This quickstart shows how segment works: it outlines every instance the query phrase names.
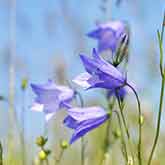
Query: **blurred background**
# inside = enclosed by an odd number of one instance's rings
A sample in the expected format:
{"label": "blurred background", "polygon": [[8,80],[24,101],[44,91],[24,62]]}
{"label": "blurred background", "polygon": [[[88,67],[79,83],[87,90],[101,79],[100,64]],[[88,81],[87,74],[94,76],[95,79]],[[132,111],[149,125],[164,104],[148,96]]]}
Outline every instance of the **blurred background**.
{"label": "blurred background", "polygon": [[[165,7],[165,2],[161,0],[85,0],[81,1],[77,0],[16,0],[0,0],[0,97],[0,137],[4,150],[4,162],[8,165],[21,165],[22,144],[20,134],[23,129],[25,136],[25,140],[26,160],[27,164],[34,164],[38,149],[35,143],[36,137],[45,133],[45,122],[43,114],[30,111],[30,107],[35,96],[34,95],[29,85],[31,83],[44,83],[49,79],[53,79],[58,83],[67,84],[67,81],[71,81],[74,77],[83,71],[83,67],[78,56],[81,53],[91,54],[92,48],[97,46],[94,40],[87,38],[86,34],[96,27],[96,23],[101,22],[105,22],[113,19],[117,19],[127,21],[130,29],[130,57],[128,67],[128,77],[137,87],[142,103],[142,108],[146,121],[144,127],[144,152],[147,154],[152,143],[157,114],[160,89],[159,56],[159,52],[156,33],[157,29],[160,28]],[[47,124],[47,134],[49,138],[48,145],[55,153],[59,154],[59,143],[60,139],[64,139],[68,140],[71,135],[70,131],[62,126],[62,120],[63,112],[55,117],[58,119]],[[94,165],[98,163],[96,155],[100,156],[102,153],[101,149],[100,132],[104,130],[104,126],[88,134],[88,141],[87,154],[89,151],[88,163]],[[61,164],[80,164],[79,142],[76,142],[64,155]],[[155,165],[164,164],[165,160],[164,155],[165,151],[164,134],[165,115],[163,112],[162,125],[162,133],[156,157],[154,161]],[[99,101],[100,105],[104,105],[105,99],[99,89],[86,92],[80,90],[83,96],[89,98],[86,104],[93,104]],[[134,126],[133,124],[136,112],[135,105],[136,102],[132,100],[128,105],[127,113],[130,115],[130,124],[134,133]],[[118,155],[120,155],[116,145],[109,159],[114,164],[119,164]],[[21,88],[22,83],[28,79],[28,85],[26,89]],[[50,155],[50,161],[54,158]],[[97,146],[95,145],[97,140]]]}

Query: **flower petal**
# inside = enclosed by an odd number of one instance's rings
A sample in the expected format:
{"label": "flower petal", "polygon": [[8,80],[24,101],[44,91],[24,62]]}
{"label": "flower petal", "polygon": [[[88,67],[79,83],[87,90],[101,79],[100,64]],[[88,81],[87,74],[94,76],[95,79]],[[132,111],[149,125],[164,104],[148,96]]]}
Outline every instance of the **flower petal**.
{"label": "flower petal", "polygon": [[101,37],[102,33],[102,30],[99,26],[98,28],[88,33],[87,36],[92,38],[99,39]]}
{"label": "flower petal", "polygon": [[70,144],[71,144],[81,137],[83,136],[90,131],[96,128],[105,122],[109,117],[108,115],[104,115],[104,116],[97,118],[84,121],[79,124],[79,126],[77,126],[73,135],[72,136],[71,141],[70,139]]}
{"label": "flower petal", "polygon": [[31,84],[32,89],[37,95],[41,95],[43,91],[44,92],[51,92],[49,91],[59,93],[60,92],[57,88],[57,87],[53,81],[49,80],[48,81],[48,82],[44,84]]}
{"label": "flower petal", "polygon": [[78,85],[84,88],[85,89],[89,88],[90,86],[91,88],[91,84],[87,81],[92,77],[89,73],[85,72],[83,73],[82,73],[79,75],[74,79],[72,81]]}
{"label": "flower petal", "polygon": [[95,106],[97,107],[95,107],[79,108],[79,107],[68,109],[67,111],[70,116],[79,122],[86,120],[95,118],[103,116],[106,114],[105,110],[103,108],[99,107]]}
{"label": "flower petal", "polygon": [[109,49],[113,52],[115,52],[119,43],[121,37],[124,33],[128,33],[126,31],[126,26],[124,22],[120,21],[110,21],[107,23],[101,24],[94,30],[92,32],[88,33],[88,37],[94,38],[94,39],[98,40],[98,51],[101,52]]}
{"label": "flower petal", "polygon": [[[48,119],[50,115],[50,113],[55,113],[60,108],[64,108],[62,107],[68,108],[69,102],[71,101],[74,96],[74,91],[71,89],[67,87],[63,86],[59,86],[54,83],[54,82],[49,80],[47,83],[40,85],[35,84],[31,84],[32,89],[35,93],[37,96],[37,98],[35,100],[35,104],[36,104],[33,108],[33,109],[37,109],[39,111],[44,111],[44,113],[48,114]],[[41,104],[42,106],[42,107],[40,106]]]}
{"label": "flower petal", "polygon": [[61,93],[59,95],[59,100],[62,101],[71,101],[73,99],[74,95],[74,91],[70,88],[66,86],[57,86],[57,89],[60,90]]}
{"label": "flower petal", "polygon": [[44,108],[44,105],[42,104],[36,103],[38,102],[34,102],[31,108],[32,112],[33,111],[43,112]]}
{"label": "flower petal", "polygon": [[47,122],[56,114],[54,113],[47,113],[46,116],[47,117],[45,117]]}
{"label": "flower petal", "polygon": [[64,120],[63,123],[68,127],[72,129],[76,129],[76,128],[78,125],[79,124],[75,119],[68,115]]}
{"label": "flower petal", "polygon": [[94,60],[86,56],[81,54],[80,57],[86,70],[89,74],[91,74],[95,73],[98,67],[98,62],[97,62]]}

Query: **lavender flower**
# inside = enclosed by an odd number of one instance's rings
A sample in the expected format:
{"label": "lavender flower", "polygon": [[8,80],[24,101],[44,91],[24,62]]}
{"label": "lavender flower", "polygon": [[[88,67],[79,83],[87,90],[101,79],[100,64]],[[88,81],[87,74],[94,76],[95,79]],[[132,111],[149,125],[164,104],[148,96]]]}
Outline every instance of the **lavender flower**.
{"label": "lavender flower", "polygon": [[86,70],[86,72],[81,74],[72,81],[86,89],[93,88],[102,88],[114,90],[115,89],[124,86],[126,83],[126,79],[114,66],[107,62],[98,55],[95,49],[93,49],[93,58],[90,58],[84,55],[80,55],[80,57]]}
{"label": "lavender flower", "polygon": [[88,36],[97,40],[98,40],[98,51],[101,52],[105,51],[106,50],[111,50],[113,54],[115,52],[119,44],[124,36],[127,35],[126,28],[125,24],[123,22],[119,21],[110,21],[110,22],[103,24],[98,25],[98,27],[94,30],[88,33]]}
{"label": "lavender flower", "polygon": [[31,84],[32,89],[37,96],[35,100],[31,109],[35,111],[43,112],[46,114],[46,118],[47,122],[60,108],[70,108],[69,102],[70,103],[74,96],[74,91],[71,89],[65,86],[60,86],[55,84],[53,81],[49,80],[46,84],[39,85],[35,84]]}
{"label": "lavender flower", "polygon": [[127,94],[127,89],[123,87],[123,88],[116,89],[110,90],[108,90],[107,94],[107,98],[111,98],[112,96],[116,96],[114,97],[121,99],[119,100],[124,100],[124,99]]}
{"label": "lavender flower", "polygon": [[81,137],[85,135],[87,133],[95,128],[96,128],[105,122],[109,117],[109,115],[100,107],[94,107],[80,108],[76,107],[78,108],[72,108],[67,110],[68,114],[68,115],[64,120],[64,124],[68,127],[75,130],[70,141],[70,145],[71,144]]}

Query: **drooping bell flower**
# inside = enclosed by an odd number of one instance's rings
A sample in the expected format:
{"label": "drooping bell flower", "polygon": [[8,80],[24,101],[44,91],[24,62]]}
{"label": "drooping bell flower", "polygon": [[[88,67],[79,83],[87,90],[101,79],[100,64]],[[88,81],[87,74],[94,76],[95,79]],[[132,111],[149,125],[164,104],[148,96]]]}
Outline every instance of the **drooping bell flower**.
{"label": "drooping bell flower", "polygon": [[127,32],[125,23],[121,21],[110,21],[107,23],[103,24],[99,24],[97,28],[94,30],[88,33],[87,36],[97,40],[98,42],[98,51],[101,52],[102,52],[106,50],[111,50],[113,54],[116,50],[122,39],[126,34],[127,36]]}
{"label": "drooping bell flower", "polygon": [[70,144],[71,144],[81,137],[83,136],[90,131],[98,127],[102,124],[107,120],[109,119],[109,115],[107,114],[103,108],[99,107],[95,106],[97,107],[93,107],[79,108],[80,107],[72,108],[67,110],[68,114],[68,115],[64,120],[64,124],[68,127],[74,130],[74,132],[70,140]]}
{"label": "drooping bell flower", "polygon": [[80,57],[82,61],[85,68],[86,72],[79,75],[74,79],[73,78],[73,82],[86,89],[93,88],[100,88],[111,89],[111,90],[124,86],[126,83],[126,78],[121,74],[119,70],[109,63],[99,56],[95,49],[93,49],[93,58],[90,58],[84,55],[80,55]]}
{"label": "drooping bell flower", "polygon": [[56,114],[57,111],[61,108],[70,108],[70,105],[69,105],[72,100],[74,96],[74,91],[68,87],[66,86],[56,85],[53,81],[49,80],[46,84],[31,84],[32,89],[33,91],[37,96],[31,108],[31,109],[35,111],[44,112],[46,116],[46,120],[48,121],[52,116]]}

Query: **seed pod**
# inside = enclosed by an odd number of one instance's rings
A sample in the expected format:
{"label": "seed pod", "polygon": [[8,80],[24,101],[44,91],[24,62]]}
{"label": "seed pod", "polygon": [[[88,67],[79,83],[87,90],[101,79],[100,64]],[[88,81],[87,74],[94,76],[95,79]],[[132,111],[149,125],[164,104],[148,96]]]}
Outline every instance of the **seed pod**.
{"label": "seed pod", "polygon": [[69,145],[67,141],[63,140],[61,143],[61,148],[63,149],[67,149]]}
{"label": "seed pod", "polygon": [[42,161],[47,159],[47,153],[43,150],[41,150],[38,154],[39,159]]}

